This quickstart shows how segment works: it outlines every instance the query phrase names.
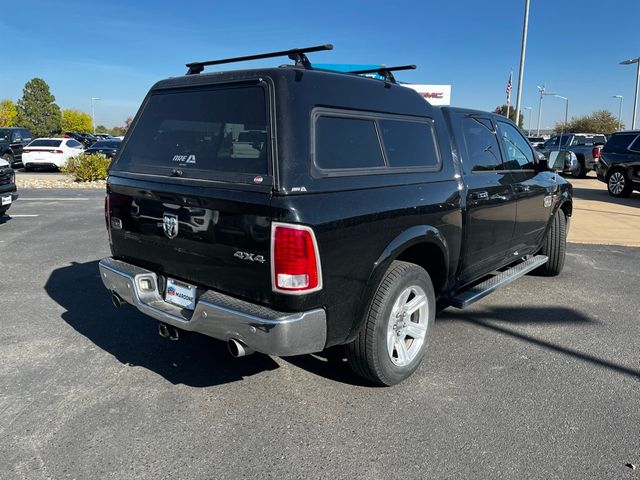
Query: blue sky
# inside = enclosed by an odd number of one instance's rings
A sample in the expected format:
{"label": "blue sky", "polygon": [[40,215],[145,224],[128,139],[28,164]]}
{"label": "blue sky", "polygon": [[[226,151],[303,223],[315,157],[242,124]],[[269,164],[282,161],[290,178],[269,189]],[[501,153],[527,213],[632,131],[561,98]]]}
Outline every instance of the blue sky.
{"label": "blue sky", "polygon": [[[387,0],[299,1],[171,1],[157,0],[49,1],[25,0],[5,3],[0,21],[5,54],[11,57],[0,75],[0,98],[19,99],[25,82],[36,76],[47,80],[60,106],[91,112],[91,97],[101,97],[96,103],[96,123],[109,126],[122,124],[126,117],[134,114],[149,87],[158,79],[185,74],[185,62],[225,57],[333,42],[335,50],[313,54],[311,60],[319,63],[418,64],[418,70],[397,75],[400,81],[452,84],[452,105],[489,110],[504,102],[506,84],[510,68],[514,68],[513,104],[515,100],[524,0],[465,1],[453,0],[391,2]],[[523,89],[523,106],[532,106],[535,126],[538,106],[537,84],[570,98],[570,116],[586,114],[599,109],[609,109],[617,115],[619,100],[610,97],[617,94],[624,96],[623,123],[630,125],[635,79],[635,66],[619,66],[619,60],[640,56],[640,0],[531,0],[530,26]],[[564,101],[546,97],[543,106],[542,127],[551,127],[564,116]],[[253,63],[258,66],[285,64],[284,58]]]}

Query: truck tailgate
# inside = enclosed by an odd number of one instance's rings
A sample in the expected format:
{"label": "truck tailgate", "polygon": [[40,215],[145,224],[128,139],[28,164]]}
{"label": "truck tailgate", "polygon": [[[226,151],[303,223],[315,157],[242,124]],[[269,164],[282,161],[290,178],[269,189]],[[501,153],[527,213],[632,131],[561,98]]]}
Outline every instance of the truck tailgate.
{"label": "truck tailgate", "polygon": [[112,177],[109,187],[108,202],[111,245],[114,257],[152,270],[160,275],[161,284],[167,277],[191,283],[203,288],[214,289],[237,296],[264,302],[271,293],[269,254],[270,238],[270,193],[243,189],[173,185],[169,183],[119,181]]}

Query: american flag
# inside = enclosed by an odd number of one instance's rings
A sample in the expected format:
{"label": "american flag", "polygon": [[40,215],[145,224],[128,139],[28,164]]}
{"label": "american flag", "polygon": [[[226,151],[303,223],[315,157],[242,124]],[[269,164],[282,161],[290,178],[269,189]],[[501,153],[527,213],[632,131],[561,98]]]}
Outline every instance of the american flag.
{"label": "american flag", "polygon": [[507,103],[511,102],[510,101],[512,85],[512,75],[513,71],[511,71],[509,77],[506,89],[506,93]]}

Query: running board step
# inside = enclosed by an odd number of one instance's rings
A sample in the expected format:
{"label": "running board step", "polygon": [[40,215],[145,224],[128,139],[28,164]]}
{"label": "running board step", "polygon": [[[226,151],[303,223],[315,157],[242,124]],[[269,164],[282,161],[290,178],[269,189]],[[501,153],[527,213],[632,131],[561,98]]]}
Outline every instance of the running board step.
{"label": "running board step", "polygon": [[547,262],[548,256],[538,255],[526,260],[505,271],[498,274],[458,294],[452,298],[452,305],[458,308],[464,308],[476,302],[496,290],[510,283]]}

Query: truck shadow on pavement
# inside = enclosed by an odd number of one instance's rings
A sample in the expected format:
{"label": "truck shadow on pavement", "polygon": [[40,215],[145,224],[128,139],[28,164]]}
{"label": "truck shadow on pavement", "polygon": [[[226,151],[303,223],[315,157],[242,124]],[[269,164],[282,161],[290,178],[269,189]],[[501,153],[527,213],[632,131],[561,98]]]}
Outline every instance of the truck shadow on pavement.
{"label": "truck shadow on pavement", "polygon": [[615,204],[633,207],[637,207],[640,206],[640,193],[633,191],[629,197],[613,197],[608,193],[606,185],[602,183],[604,189],[596,189],[573,187],[574,198],[582,200],[598,201],[604,203]]}
{"label": "truck shadow on pavement", "polygon": [[447,311],[440,314],[438,320],[444,321],[463,322],[526,342],[530,343],[553,352],[563,354],[598,367],[605,368],[635,379],[640,379],[640,370],[624,366],[593,355],[570,348],[517,331],[518,327],[530,325],[562,325],[573,324],[577,326],[600,323],[571,308],[561,307],[502,307],[490,306],[484,308],[479,312]]}
{"label": "truck shadow on pavement", "polygon": [[195,387],[205,387],[233,382],[261,372],[278,368],[278,364],[269,356],[258,354],[235,360],[230,356],[225,343],[199,334],[190,333],[181,337],[180,341],[174,342],[160,337],[157,332],[157,322],[145,316],[129,305],[117,310],[113,305],[100,279],[97,261],[76,263],[54,270],[45,284],[45,290],[51,298],[66,310],[62,315],[62,319],[78,332],[87,338],[100,348],[110,353],[121,363],[132,366],[141,366],[160,375],[173,384],[183,384]]}

